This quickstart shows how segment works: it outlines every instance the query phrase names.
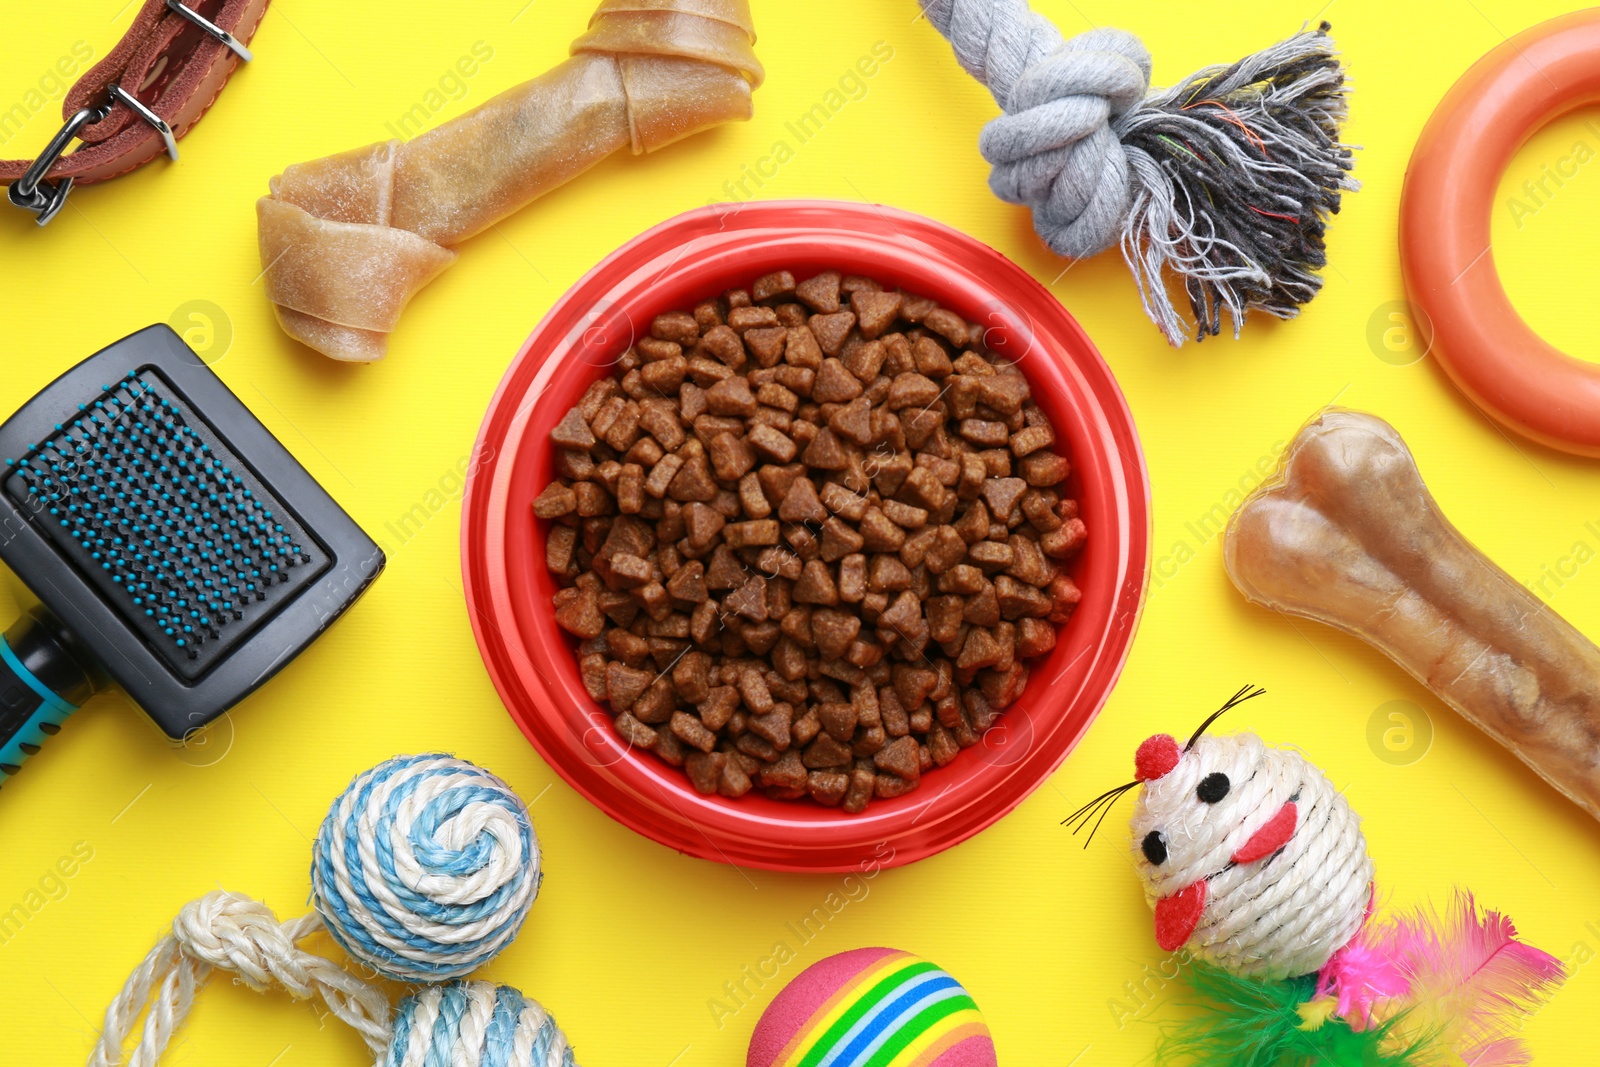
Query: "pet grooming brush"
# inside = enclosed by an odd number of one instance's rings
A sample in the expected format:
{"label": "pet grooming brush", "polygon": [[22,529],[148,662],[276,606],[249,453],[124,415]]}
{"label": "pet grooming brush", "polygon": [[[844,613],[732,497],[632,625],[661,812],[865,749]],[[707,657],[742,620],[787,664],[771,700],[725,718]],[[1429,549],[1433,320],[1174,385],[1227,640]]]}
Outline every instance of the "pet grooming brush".
{"label": "pet grooming brush", "polygon": [[115,683],[172,739],[182,739],[250,694],[305,648],[356,600],[383,568],[384,554],[206,365],[165,325],[154,325],[122,339],[63,374],[0,428],[0,555],[37,600],[0,639],[0,782],[97,690]]}

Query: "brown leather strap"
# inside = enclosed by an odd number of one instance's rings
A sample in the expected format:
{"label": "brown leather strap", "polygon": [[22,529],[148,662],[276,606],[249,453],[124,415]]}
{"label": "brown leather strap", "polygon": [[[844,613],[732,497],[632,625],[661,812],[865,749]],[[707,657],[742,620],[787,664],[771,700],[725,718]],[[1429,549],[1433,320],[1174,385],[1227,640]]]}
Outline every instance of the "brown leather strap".
{"label": "brown leather strap", "polygon": [[[105,105],[111,85],[117,84],[164,119],[180,140],[211,106],[240,61],[230,49],[189,20],[170,11],[163,0],[146,0],[126,35],[103,60],[87,71],[62,101],[64,119],[83,108]],[[71,178],[80,185],[102,181],[128,173],[166,151],[160,134],[123,103],[117,102],[104,119],[84,126],[79,135],[84,145],[62,157],[47,173],[46,179]],[[246,44],[253,38],[270,0],[189,0],[185,5]],[[0,182],[11,182],[21,177],[34,160],[0,160]]]}

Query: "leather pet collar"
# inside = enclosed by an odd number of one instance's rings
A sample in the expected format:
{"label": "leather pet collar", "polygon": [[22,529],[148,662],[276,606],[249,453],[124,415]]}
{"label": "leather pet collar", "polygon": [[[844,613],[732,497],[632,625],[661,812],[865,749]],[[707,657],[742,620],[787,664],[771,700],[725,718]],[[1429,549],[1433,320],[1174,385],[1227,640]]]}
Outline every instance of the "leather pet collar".
{"label": "leather pet collar", "polygon": [[[39,212],[41,226],[60,209],[72,184],[104,181],[128,173],[166,152],[176,158],[175,140],[183,138],[211,106],[247,51],[270,0],[192,0],[186,5],[174,0],[146,0],[123,39],[76,83],[63,100],[64,127],[38,160],[0,160],[0,182],[9,182],[11,203]],[[61,154],[74,135],[84,143],[76,152]],[[42,174],[28,172],[49,159]]]}

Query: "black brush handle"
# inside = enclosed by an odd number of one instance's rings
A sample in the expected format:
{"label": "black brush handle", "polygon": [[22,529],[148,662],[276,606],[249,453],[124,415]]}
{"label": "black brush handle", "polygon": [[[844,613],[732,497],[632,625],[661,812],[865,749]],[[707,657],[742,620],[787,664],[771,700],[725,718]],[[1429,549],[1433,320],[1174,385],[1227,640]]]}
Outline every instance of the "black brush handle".
{"label": "black brush handle", "polygon": [[24,614],[0,639],[0,783],[20,769],[21,763],[55,733],[68,716],[91,697],[97,687],[96,675],[72,652],[70,638],[48,613],[37,607]]}

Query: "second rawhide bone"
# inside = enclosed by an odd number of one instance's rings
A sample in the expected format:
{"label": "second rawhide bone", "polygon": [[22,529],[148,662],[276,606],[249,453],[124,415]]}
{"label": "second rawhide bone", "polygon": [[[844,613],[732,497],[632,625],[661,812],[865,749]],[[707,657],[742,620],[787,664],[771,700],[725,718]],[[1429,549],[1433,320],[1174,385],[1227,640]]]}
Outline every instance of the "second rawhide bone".
{"label": "second rawhide bone", "polygon": [[1290,445],[1279,474],[1248,497],[1231,520],[1225,539],[1226,569],[1242,593],[1256,603],[1335,626],[1370,642],[1577,803],[1600,819],[1600,649],[1478,550],[1445,518],[1428,490],[1404,441],[1388,423],[1365,413],[1330,409],[1307,425]]}
{"label": "second rawhide bone", "polygon": [[764,76],[752,49],[756,37],[746,0],[603,0],[568,61],[409,142],[391,140],[289,167],[270,183],[271,194],[258,201],[259,241],[268,294],[286,333],[331,357],[349,361],[372,361],[386,354],[389,333],[414,294],[455,261],[458,244],[622,148],[647,153],[712,126],[751,117],[751,92]]}

